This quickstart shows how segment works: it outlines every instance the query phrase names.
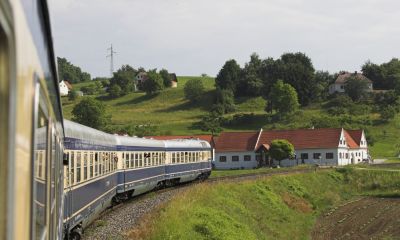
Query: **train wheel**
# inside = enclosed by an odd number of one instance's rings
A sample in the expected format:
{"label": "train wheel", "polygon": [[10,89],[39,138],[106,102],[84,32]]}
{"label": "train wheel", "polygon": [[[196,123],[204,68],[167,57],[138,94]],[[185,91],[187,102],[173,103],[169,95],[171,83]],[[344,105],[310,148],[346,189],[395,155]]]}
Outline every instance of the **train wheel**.
{"label": "train wheel", "polygon": [[81,240],[82,236],[82,228],[80,227],[78,227],[73,230],[72,231],[70,234],[69,239],[72,240]]}

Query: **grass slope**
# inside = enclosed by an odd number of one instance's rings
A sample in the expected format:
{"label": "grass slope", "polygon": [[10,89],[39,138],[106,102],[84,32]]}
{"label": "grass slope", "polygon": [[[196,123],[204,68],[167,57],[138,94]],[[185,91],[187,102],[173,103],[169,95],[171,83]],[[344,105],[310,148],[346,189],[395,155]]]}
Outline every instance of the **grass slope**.
{"label": "grass slope", "polygon": [[197,185],[176,197],[169,205],[164,207],[155,215],[148,219],[142,227],[143,231],[139,232],[132,232],[131,239],[188,239],[192,240],[209,239],[217,240],[248,239],[308,239],[317,216],[323,211],[340,203],[360,194],[399,196],[400,172],[390,172],[358,170],[358,171],[350,169],[339,172],[334,170],[307,174],[276,176],[254,181]]}
{"label": "grass slope", "polygon": [[[173,89],[171,88],[167,89],[156,96],[151,97],[147,96],[143,93],[132,93],[117,99],[109,99],[105,93],[93,96],[103,101],[112,120],[111,125],[120,126],[148,124],[152,124],[158,126],[158,134],[163,135],[199,134],[205,133],[198,129],[193,128],[193,124],[199,121],[200,117],[209,111],[213,101],[213,91],[215,91],[214,78],[207,77],[207,78],[184,76],[178,78],[178,88]],[[257,130],[262,127],[266,129],[285,129],[308,128],[313,117],[321,115],[322,112],[320,104],[315,104],[306,108],[294,116],[287,122],[271,122],[264,110],[266,102],[260,97],[255,98],[240,98],[236,100],[237,111],[229,115],[250,113],[254,114],[252,118],[235,124],[225,126],[224,131],[234,131]],[[374,146],[370,146],[371,155],[375,158],[388,158],[395,159],[400,151],[400,138],[396,137],[400,134],[400,114],[396,118],[385,124],[368,126],[369,134],[373,135],[376,141]],[[198,104],[192,104],[185,100],[183,89],[187,80],[197,78],[202,80],[205,86],[206,92],[201,100]],[[73,108],[80,100],[70,102],[67,97],[62,97],[63,109],[65,118],[69,119],[73,118],[71,112]],[[78,90],[82,87],[91,83],[85,81],[84,83],[74,84],[73,87]],[[372,114],[371,119],[375,120],[378,116]],[[358,127],[365,127],[361,125]]]}

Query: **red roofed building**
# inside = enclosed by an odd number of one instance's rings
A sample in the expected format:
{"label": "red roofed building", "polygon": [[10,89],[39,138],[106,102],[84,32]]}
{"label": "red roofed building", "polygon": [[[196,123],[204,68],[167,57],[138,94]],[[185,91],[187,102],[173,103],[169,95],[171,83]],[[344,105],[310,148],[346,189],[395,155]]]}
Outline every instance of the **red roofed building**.
{"label": "red roofed building", "polygon": [[268,158],[268,153],[269,147],[272,141],[278,139],[286,139],[294,145],[296,156],[294,160],[285,160],[281,161],[281,166],[290,166],[302,163],[307,164],[336,165],[345,165],[353,163],[358,163],[365,159],[369,159],[367,143],[363,130],[354,130],[348,131],[341,128],[327,128],[325,129],[310,129],[288,130],[275,130],[252,132],[226,132],[222,133],[215,142],[215,168],[220,169],[254,168],[259,166],[268,165],[274,165],[278,163]]}
{"label": "red roofed building", "polygon": [[352,73],[346,72],[342,72],[337,78],[334,83],[329,86],[329,94],[332,94],[336,92],[343,93],[345,92],[345,88],[346,82],[349,78],[353,77],[361,81],[363,81],[367,82],[368,86],[367,92],[372,92],[373,90],[373,82],[362,74],[357,72]]}

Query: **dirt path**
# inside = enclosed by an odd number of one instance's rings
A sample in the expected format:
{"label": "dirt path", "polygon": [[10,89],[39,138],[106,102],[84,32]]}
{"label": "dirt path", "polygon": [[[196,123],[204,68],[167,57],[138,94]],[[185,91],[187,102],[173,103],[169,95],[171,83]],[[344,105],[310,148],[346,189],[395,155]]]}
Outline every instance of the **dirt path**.
{"label": "dirt path", "polygon": [[337,239],[390,239],[400,239],[400,198],[360,198],[342,205],[327,212],[318,219],[316,224],[312,233],[312,239],[318,240]]}

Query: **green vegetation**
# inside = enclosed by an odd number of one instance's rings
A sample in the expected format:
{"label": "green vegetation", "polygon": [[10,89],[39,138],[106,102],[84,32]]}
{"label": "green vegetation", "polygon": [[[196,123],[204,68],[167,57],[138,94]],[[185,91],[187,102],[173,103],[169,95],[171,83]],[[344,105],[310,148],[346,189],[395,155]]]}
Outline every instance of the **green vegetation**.
{"label": "green vegetation", "polygon": [[99,101],[89,97],[90,98],[85,98],[81,101],[73,108],[72,112],[73,116],[73,120],[84,125],[94,128],[99,129],[104,129],[108,121],[108,116],[106,115],[106,111],[105,107],[103,103]]}
{"label": "green vegetation", "polygon": [[298,170],[305,169],[312,169],[316,167],[313,165],[300,165],[298,166],[293,167],[277,168],[265,168],[249,169],[229,170],[212,170],[212,172],[210,178],[214,178],[230,176],[236,176],[250,174],[260,174],[269,173],[284,172],[293,170],[298,169]]}
{"label": "green vegetation", "polygon": [[83,72],[80,67],[74,65],[67,60],[68,59],[58,57],[57,59],[58,69],[59,79],[68,81],[71,83],[83,82],[92,80],[91,79],[90,74],[86,72]]}
{"label": "green vegetation", "polygon": [[[350,168],[318,172],[317,173],[277,176],[252,181],[234,182],[227,182],[197,185],[182,193],[166,206],[162,207],[156,214],[151,216],[141,227],[142,231],[139,235],[146,239],[189,239],[193,240],[206,239],[306,239],[310,237],[311,230],[318,215],[329,208],[336,206],[348,200],[361,195],[386,196],[399,196],[400,172],[357,170]],[[132,232],[131,238],[136,239],[138,233]]]}

